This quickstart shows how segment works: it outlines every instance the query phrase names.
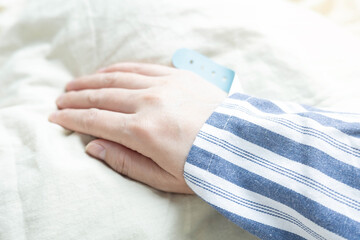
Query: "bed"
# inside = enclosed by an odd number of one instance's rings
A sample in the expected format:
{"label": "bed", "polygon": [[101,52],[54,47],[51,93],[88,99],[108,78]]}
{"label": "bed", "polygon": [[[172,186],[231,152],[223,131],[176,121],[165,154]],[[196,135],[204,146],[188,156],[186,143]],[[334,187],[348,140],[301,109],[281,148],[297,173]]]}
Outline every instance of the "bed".
{"label": "bed", "polygon": [[220,1],[192,0],[173,1],[159,0],[154,1],[126,0],[119,1],[83,0],[70,1],[56,0],[13,0],[0,2],[0,225],[0,240],[91,239],[128,239],[132,240],[161,239],[257,239],[223,217],[198,197],[160,192],[121,176],[84,152],[84,147],[92,137],[68,131],[48,122],[47,116],[56,109],[55,100],[64,90],[65,84],[76,76],[92,73],[99,68],[119,61],[138,61],[170,65],[172,55],[179,47],[193,49],[236,71],[245,92],[256,96],[278,100],[299,102],[304,104],[344,111],[359,111],[360,52],[358,16],[354,12],[350,21],[345,9],[352,12],[360,1],[354,1],[347,7],[339,1],[224,0]]}

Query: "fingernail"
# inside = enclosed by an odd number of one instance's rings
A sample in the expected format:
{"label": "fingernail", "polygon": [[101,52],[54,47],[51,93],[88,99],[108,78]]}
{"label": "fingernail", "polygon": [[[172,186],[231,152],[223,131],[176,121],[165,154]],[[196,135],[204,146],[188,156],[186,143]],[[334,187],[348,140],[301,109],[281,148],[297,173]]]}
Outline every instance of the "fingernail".
{"label": "fingernail", "polygon": [[61,95],[57,98],[56,103],[58,106],[62,104],[63,103],[64,95],[63,93],[62,95]]}
{"label": "fingernail", "polygon": [[104,160],[105,160],[106,153],[106,149],[101,145],[96,143],[90,142],[86,147],[86,152],[91,155],[99,159]]}
{"label": "fingernail", "polygon": [[50,115],[48,119],[50,122],[55,122],[56,121],[57,113],[59,112],[54,112],[51,114]]}

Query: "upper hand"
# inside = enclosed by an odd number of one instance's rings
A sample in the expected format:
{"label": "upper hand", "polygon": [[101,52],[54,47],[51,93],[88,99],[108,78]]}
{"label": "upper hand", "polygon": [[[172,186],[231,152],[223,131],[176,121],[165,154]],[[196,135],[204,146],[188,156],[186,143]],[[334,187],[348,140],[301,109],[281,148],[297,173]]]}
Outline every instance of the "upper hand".
{"label": "upper hand", "polygon": [[226,93],[191,72],[158,65],[133,63],[120,63],[109,67],[92,75],[81,77],[67,84],[66,88],[67,92],[58,98],[56,102],[60,110],[50,115],[49,120],[71,130],[91,135],[100,138],[89,143],[85,150],[90,154],[103,160],[119,173],[163,191],[183,193],[192,193],[191,189],[186,185],[183,175],[185,161],[197,133],[219,103],[226,97]]}

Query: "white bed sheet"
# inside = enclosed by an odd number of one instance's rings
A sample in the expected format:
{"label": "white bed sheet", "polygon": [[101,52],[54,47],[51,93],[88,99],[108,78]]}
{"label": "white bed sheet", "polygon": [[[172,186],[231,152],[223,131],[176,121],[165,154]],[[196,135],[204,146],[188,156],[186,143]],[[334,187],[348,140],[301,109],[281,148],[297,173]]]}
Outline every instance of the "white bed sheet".
{"label": "white bed sheet", "polygon": [[55,108],[54,100],[63,91],[64,85],[74,77],[94,72],[97,68],[119,61],[143,61],[169,65],[171,57],[177,48],[185,47],[194,49],[237,71],[246,93],[274,99],[294,101],[322,107],[331,107],[336,109],[359,111],[358,83],[360,78],[360,51],[358,41],[347,32],[314,13],[280,1],[272,0],[173,1],[111,0],[107,1],[95,0],[62,1],[58,0],[33,0],[18,8],[10,18],[11,26],[1,26],[0,55],[0,240],[20,239],[34,240],[57,239],[254,239],[251,235],[231,223],[206,204],[196,197],[162,193],[120,176],[103,164],[84,153],[84,146],[91,139],[87,136],[69,132],[48,122],[47,117]]}

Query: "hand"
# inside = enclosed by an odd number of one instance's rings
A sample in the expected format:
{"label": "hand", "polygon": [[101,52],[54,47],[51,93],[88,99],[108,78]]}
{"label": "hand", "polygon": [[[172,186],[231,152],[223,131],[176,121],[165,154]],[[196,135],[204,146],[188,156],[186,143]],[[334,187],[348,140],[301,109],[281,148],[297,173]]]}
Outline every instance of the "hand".
{"label": "hand", "polygon": [[50,115],[49,120],[71,130],[99,137],[87,145],[86,150],[89,154],[104,161],[116,171],[131,178],[163,191],[181,193],[192,193],[191,189],[186,185],[183,175],[185,161],[196,135],[204,123],[221,101],[226,97],[226,93],[191,72],[153,64],[119,63],[102,70],[92,75],[81,77],[67,84],[66,88],[67,92],[59,97],[56,102],[60,110]]}

